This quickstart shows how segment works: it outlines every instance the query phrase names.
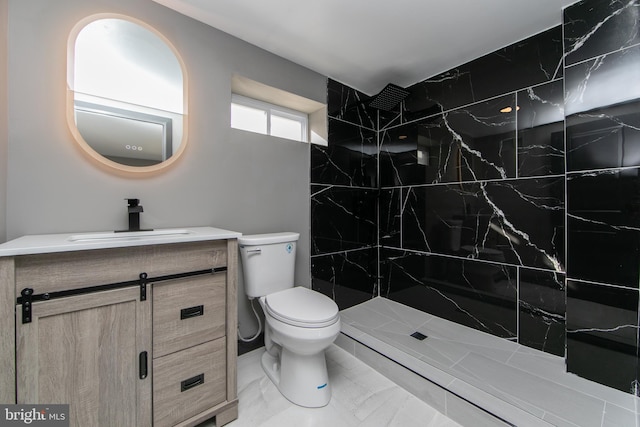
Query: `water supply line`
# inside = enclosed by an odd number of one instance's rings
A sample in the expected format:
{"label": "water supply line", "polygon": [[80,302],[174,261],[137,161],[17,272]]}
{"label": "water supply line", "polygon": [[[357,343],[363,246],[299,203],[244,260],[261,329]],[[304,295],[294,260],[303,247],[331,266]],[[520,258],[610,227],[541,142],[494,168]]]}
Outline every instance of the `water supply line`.
{"label": "water supply line", "polygon": [[256,317],[258,324],[258,330],[255,335],[249,338],[245,338],[241,336],[239,327],[238,326],[237,333],[238,339],[243,342],[251,342],[255,340],[259,337],[262,332],[262,323],[260,317],[257,312],[254,305],[254,298],[253,298],[251,299],[250,300],[250,304],[253,312]]}

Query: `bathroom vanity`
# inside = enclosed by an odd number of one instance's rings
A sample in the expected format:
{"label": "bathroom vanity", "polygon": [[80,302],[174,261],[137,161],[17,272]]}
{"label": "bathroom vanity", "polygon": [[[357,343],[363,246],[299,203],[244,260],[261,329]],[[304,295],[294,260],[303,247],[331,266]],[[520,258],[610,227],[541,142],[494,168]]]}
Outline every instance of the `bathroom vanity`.
{"label": "bathroom vanity", "polygon": [[237,318],[236,289],[238,233],[209,227],[144,232],[27,236],[0,245],[0,319],[2,326],[0,341],[0,403],[69,404],[71,426],[191,426],[215,416],[217,425],[221,426],[237,418],[236,360],[237,356]]}

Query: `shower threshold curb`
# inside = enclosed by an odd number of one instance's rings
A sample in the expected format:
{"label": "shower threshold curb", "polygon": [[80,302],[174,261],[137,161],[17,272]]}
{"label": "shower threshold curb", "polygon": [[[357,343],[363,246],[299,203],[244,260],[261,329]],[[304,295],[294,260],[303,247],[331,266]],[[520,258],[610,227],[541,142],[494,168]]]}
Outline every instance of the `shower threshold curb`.
{"label": "shower threshold curb", "polygon": [[[362,331],[351,325],[342,323],[342,334],[352,340],[365,346],[384,357],[465,401],[477,410],[486,412],[490,416],[495,417],[496,425],[511,425],[521,427],[543,427],[548,426],[553,427],[553,425],[511,404],[488,393],[483,390],[409,354]],[[451,413],[443,414],[456,421],[456,415]],[[341,341],[335,344],[341,345]]]}
{"label": "shower threshold curb", "polygon": [[587,380],[566,371],[564,358],[550,354],[414,309],[403,304],[383,297],[377,297],[341,311],[341,333],[335,343],[340,346],[443,414],[462,425],[483,426],[552,426],[575,427],[640,426],[640,397]]}

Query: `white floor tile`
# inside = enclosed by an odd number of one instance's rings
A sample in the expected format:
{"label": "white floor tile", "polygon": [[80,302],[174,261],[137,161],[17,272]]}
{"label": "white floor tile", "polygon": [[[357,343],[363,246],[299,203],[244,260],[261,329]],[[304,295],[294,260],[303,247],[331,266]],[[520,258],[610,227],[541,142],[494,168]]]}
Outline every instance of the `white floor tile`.
{"label": "white floor tile", "polygon": [[[339,347],[333,345],[326,352],[327,363],[332,389],[332,399],[325,408],[302,408],[290,402],[280,394],[276,387],[265,375],[260,364],[260,358],[264,349],[257,349],[238,358],[239,419],[227,424],[230,427],[313,427],[327,426],[334,427],[371,427],[382,426],[406,427],[411,426],[438,427],[460,427],[460,426]],[[199,427],[206,427],[215,425],[209,421]]]}

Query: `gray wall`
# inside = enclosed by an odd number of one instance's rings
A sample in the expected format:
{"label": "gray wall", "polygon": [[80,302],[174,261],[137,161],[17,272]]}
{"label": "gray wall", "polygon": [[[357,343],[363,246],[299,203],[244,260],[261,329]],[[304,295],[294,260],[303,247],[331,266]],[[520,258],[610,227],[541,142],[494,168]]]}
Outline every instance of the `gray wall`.
{"label": "gray wall", "polygon": [[[0,223],[6,214],[6,239],[29,234],[125,229],[127,222],[125,197],[138,197],[145,208],[140,221],[143,227],[160,228],[210,225],[246,233],[282,231],[295,231],[301,234],[297,266],[297,283],[309,287],[309,145],[230,129],[230,86],[233,73],[324,103],[326,96],[325,77],[209,27],[148,0],[8,0],[8,168],[6,182],[0,177],[0,202],[6,186],[6,210],[0,214]],[[145,21],[166,36],[179,51],[186,65],[189,84],[189,145],[180,160],[163,173],[148,177],[118,174],[92,163],[76,145],[66,124],[65,111],[67,37],[72,28],[81,18],[101,12],[121,13]],[[242,324],[247,307],[242,290],[239,296]]]}
{"label": "gray wall", "polygon": [[0,2],[0,99],[0,243],[6,240],[6,198],[7,176],[7,143],[7,79],[7,36],[6,32],[7,24],[7,14],[8,8],[7,2]]}

